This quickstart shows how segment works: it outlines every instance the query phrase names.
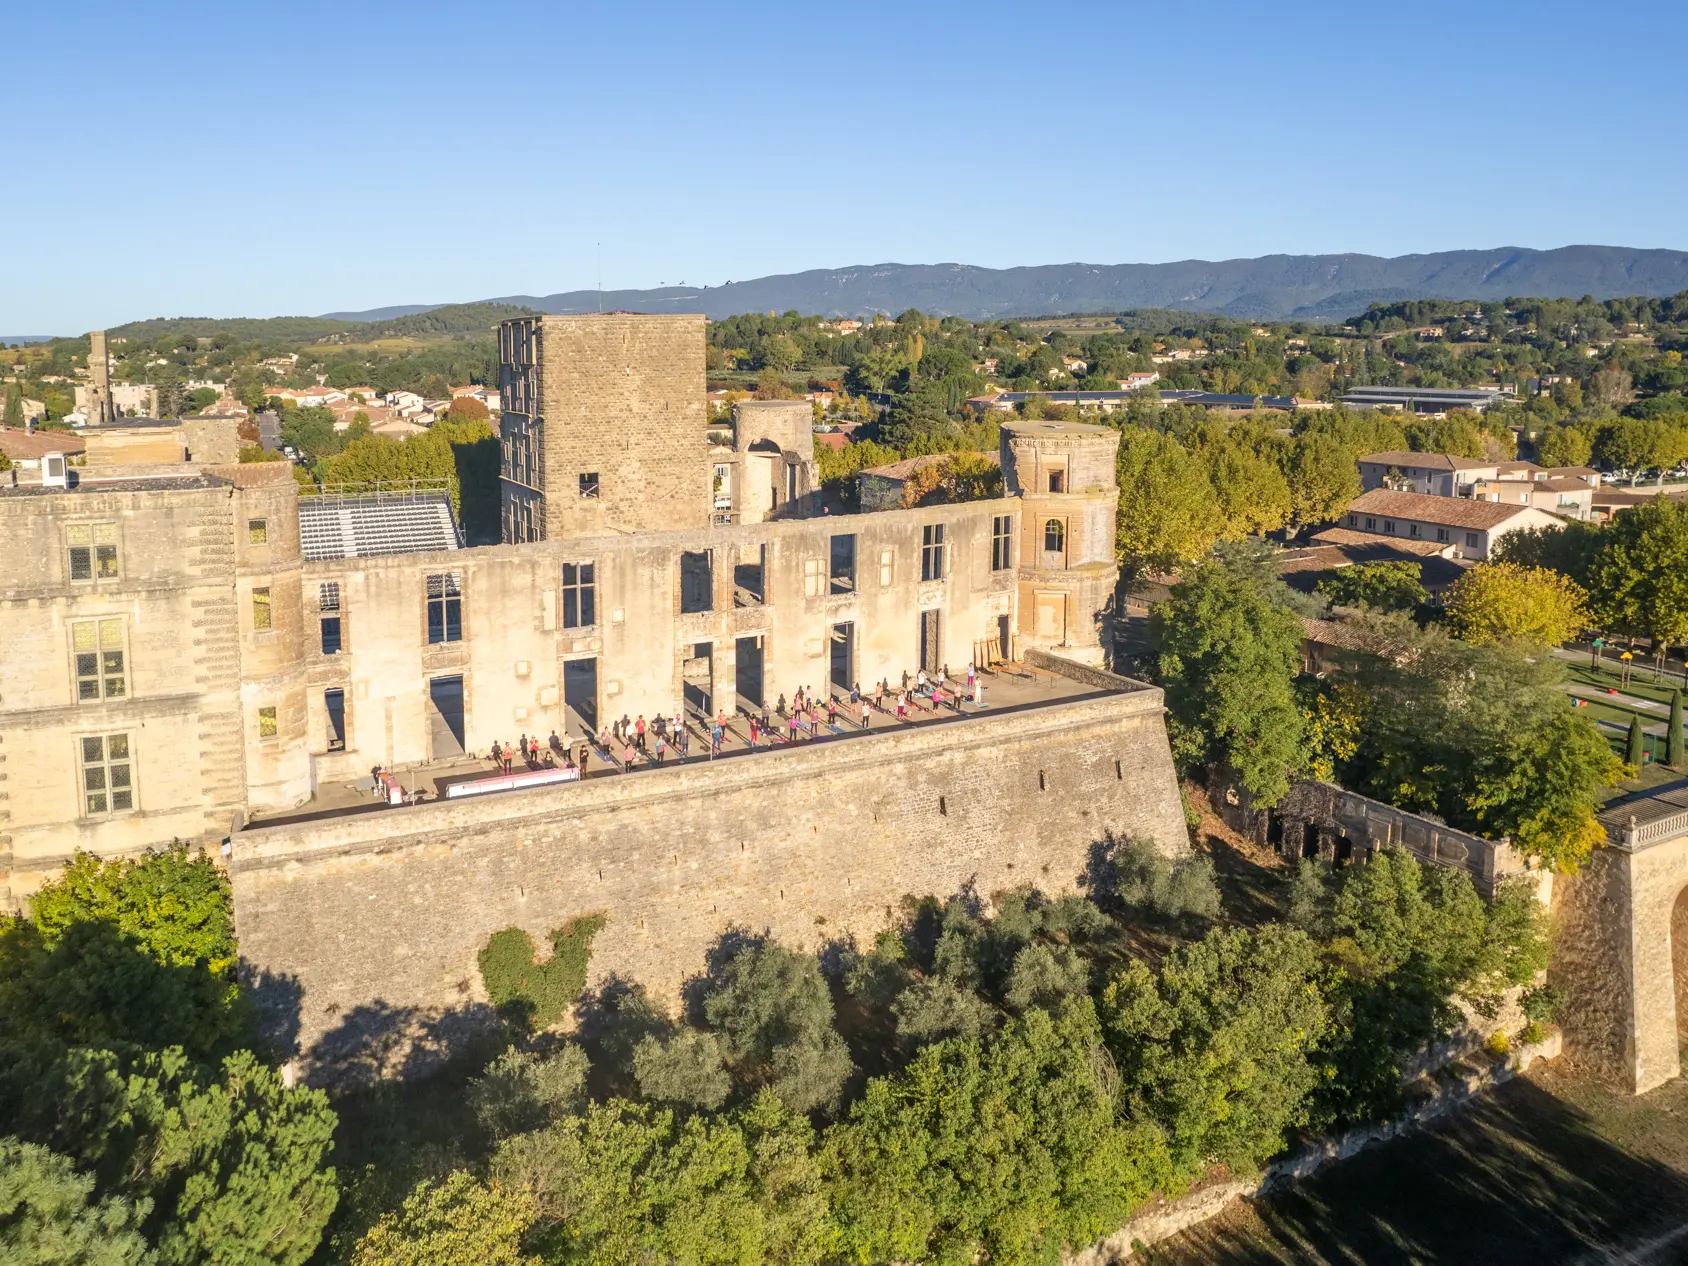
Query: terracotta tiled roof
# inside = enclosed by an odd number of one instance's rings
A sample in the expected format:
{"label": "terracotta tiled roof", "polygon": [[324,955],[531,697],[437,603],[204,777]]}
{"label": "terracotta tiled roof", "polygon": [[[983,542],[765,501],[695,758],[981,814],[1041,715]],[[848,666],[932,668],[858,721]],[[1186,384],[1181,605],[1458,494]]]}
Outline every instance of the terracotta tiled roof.
{"label": "terracotta tiled roof", "polygon": [[1423,522],[1437,525],[1468,529],[1492,529],[1529,510],[1526,506],[1454,497],[1442,497],[1383,489],[1375,489],[1362,495],[1348,506],[1348,512]]}
{"label": "terracotta tiled roof", "polygon": [[47,453],[56,452],[71,454],[82,453],[85,449],[85,443],[81,437],[71,433],[56,431],[40,431],[32,432],[19,428],[0,428],[0,450],[11,460],[37,460]]}

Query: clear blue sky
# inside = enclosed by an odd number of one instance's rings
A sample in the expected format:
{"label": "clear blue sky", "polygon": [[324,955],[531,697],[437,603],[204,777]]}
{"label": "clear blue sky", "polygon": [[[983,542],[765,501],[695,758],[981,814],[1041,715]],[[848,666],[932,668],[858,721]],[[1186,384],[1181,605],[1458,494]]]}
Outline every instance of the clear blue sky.
{"label": "clear blue sky", "polygon": [[1604,244],[1688,249],[1688,156],[1681,89],[1688,7],[1680,0],[1617,4],[1354,3],[836,4],[297,3],[45,2],[10,5],[1,36],[0,109],[9,145],[0,191],[0,334],[70,332],[152,315],[278,315],[591,287],[601,240],[605,287],[699,284],[850,263],[959,261],[994,267],[1079,260],[1103,263],[1347,251],[1390,255],[1467,247]]}

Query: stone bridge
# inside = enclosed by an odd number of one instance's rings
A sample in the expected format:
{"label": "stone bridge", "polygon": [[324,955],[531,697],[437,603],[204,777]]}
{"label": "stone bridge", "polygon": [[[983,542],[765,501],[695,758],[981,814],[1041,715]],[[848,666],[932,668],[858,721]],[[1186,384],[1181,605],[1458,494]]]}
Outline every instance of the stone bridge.
{"label": "stone bridge", "polygon": [[1638,1095],[1680,1075],[1682,1069],[1681,1048],[1688,1035],[1688,780],[1617,802],[1600,815],[1608,841],[1576,875],[1559,879],[1554,907],[1558,930],[1552,980],[1567,992],[1568,1004],[1562,1022],[1571,1059]]}

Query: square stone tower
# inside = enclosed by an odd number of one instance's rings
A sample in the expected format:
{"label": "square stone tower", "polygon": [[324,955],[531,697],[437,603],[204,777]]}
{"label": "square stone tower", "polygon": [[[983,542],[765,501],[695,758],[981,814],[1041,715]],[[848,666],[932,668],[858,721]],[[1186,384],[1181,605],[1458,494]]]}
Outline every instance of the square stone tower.
{"label": "square stone tower", "polygon": [[1061,421],[1015,420],[1001,426],[1000,456],[1006,494],[1020,498],[1023,505],[1017,567],[1019,590],[1017,640],[1021,647],[1044,647],[1081,662],[1101,665],[1106,655],[1103,621],[1109,610],[1119,574],[1115,549],[1115,522],[1118,502],[1117,459],[1120,433],[1110,427]]}
{"label": "square stone tower", "polygon": [[105,330],[90,331],[90,350],[88,362],[90,373],[85,421],[86,426],[103,426],[113,421],[115,414],[112,404],[109,354]]}
{"label": "square stone tower", "polygon": [[520,318],[502,323],[499,334],[502,462],[501,503],[503,541],[510,543],[612,533],[632,533],[705,528],[710,522],[713,474],[705,434],[705,318],[700,315],[608,314]]}

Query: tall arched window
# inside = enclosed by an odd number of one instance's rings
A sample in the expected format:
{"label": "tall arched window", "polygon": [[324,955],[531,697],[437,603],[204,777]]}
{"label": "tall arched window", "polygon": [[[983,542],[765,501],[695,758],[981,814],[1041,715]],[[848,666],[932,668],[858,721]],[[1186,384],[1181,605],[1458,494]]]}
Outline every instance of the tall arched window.
{"label": "tall arched window", "polygon": [[1064,539],[1065,531],[1063,521],[1056,519],[1049,519],[1044,526],[1044,551],[1051,553],[1064,553]]}

